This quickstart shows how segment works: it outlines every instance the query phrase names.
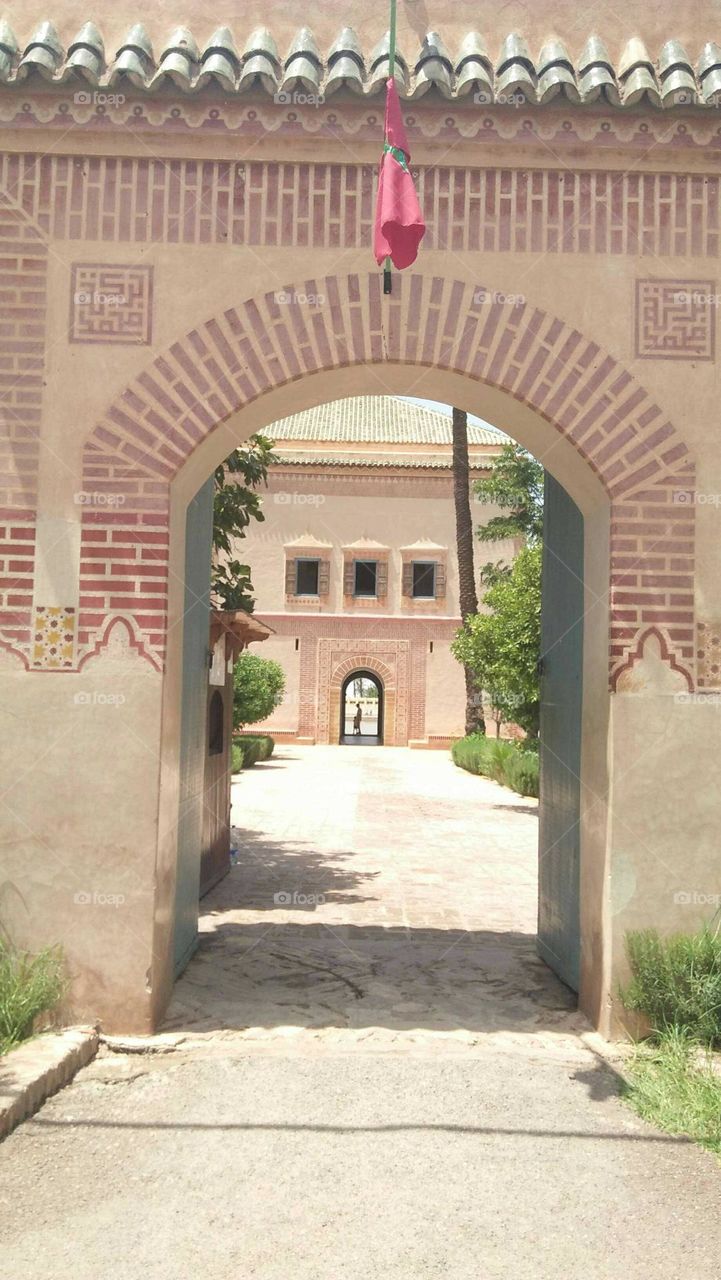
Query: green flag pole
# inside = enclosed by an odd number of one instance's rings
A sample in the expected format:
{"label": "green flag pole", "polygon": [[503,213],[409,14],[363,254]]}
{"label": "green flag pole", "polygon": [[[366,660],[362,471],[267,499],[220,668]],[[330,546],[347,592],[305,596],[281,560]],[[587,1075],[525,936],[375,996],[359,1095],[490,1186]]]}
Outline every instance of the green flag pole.
{"label": "green flag pole", "polygon": [[[390,0],[389,58],[389,79],[394,79],[396,43],[396,0]],[[392,293],[391,258],[387,257],[384,264],[384,285],[383,292],[388,295]],[[384,143],[388,139],[384,137]]]}

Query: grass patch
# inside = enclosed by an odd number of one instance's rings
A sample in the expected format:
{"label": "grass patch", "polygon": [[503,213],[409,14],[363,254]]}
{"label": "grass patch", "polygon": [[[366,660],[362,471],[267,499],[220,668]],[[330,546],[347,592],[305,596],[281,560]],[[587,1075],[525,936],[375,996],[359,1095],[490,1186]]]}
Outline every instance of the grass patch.
{"label": "grass patch", "polygon": [[721,1044],[721,940],[718,930],[706,928],[693,935],[676,935],[663,939],[656,930],[633,931],[626,936],[626,950],[631,972],[630,983],[619,993],[626,1007],[647,1017],[653,1031],[649,1039],[636,1046],[625,1096],[630,1105],[642,1117],[666,1133],[684,1135],[721,1157],[721,1076],[712,1068],[712,1050]]}
{"label": "grass patch", "polygon": [[244,734],[234,739],[232,744],[231,753],[232,757],[231,768],[232,773],[237,773],[242,769],[251,767],[258,762],[268,760],[273,753],[275,742],[271,735],[265,734]]}
{"label": "grass patch", "polygon": [[5,1053],[33,1033],[35,1020],[40,1014],[50,1011],[59,1001],[65,990],[62,956],[58,948],[48,948],[35,955],[13,949],[0,939],[0,1053]]}
{"label": "grass patch", "polygon": [[707,1053],[685,1032],[668,1028],[652,1042],[638,1045],[630,1065],[630,1079],[625,1090],[626,1100],[640,1116],[666,1133],[686,1136],[721,1158],[721,1077],[713,1070]]}
{"label": "grass patch", "polygon": [[453,743],[451,750],[452,757],[456,765],[474,774],[490,777],[521,795],[539,797],[539,761],[536,747],[501,739],[490,739],[480,734],[468,736]]}
{"label": "grass patch", "polygon": [[655,1033],[662,1034],[669,1030],[684,1033],[702,1044],[712,1047],[721,1045],[721,938],[718,931],[706,928],[693,935],[678,934],[663,940],[655,930],[631,931],[626,938],[626,951],[631,971],[631,981],[620,993],[626,1008],[642,1013],[648,1019]]}

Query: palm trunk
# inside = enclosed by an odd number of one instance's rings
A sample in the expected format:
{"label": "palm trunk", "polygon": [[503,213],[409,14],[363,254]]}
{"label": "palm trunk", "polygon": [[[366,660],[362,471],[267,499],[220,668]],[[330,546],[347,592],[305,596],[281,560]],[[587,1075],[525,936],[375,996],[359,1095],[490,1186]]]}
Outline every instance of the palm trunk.
{"label": "palm trunk", "polygon": [[[459,600],[461,616],[464,623],[469,616],[478,613],[478,600],[475,582],[473,547],[473,530],[470,501],[470,474],[467,432],[467,416],[465,412],[454,407],[452,413],[452,451],[458,570],[459,574]],[[466,733],[480,732],[485,733],[485,724],[479,686],[475,675],[468,666],[464,666],[466,694]]]}

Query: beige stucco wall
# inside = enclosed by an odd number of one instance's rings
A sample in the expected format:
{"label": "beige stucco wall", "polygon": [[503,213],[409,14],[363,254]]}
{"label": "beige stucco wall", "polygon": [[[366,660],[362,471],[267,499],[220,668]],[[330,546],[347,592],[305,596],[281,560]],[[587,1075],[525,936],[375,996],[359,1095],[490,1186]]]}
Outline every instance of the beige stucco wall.
{"label": "beige stucco wall", "polygon": [[433,653],[428,655],[426,661],[426,735],[431,738],[435,736],[444,737],[462,736],[464,730],[465,710],[465,692],[463,670],[453,657],[448,647],[434,643]]}
{"label": "beige stucco wall", "polygon": [[[201,441],[172,483],[168,660],[162,676],[128,644],[90,661],[78,672],[26,671],[13,656],[0,663],[4,795],[2,811],[3,923],[21,943],[63,942],[73,980],[72,1012],[123,1030],[143,1029],[159,1016],[171,988],[167,941],[172,935],[178,758],[185,510],[188,501],[233,445],[281,417],[330,398],[373,392],[422,395],[461,406],[504,429],[542,459],[582,509],[587,522],[582,877],[584,1009],[607,1027],[622,965],[623,930],[631,923],[686,929],[712,914],[707,904],[671,901],[676,893],[714,894],[717,861],[719,709],[715,701],[681,702],[650,659],[635,688],[608,695],[608,497],[590,466],[550,420],[503,389],[437,367],[379,358],[371,367],[336,367],[272,389],[237,411]],[[59,239],[50,233],[46,348],[40,438],[36,604],[71,606],[77,602],[82,444],[129,382],[197,324],[290,283],[302,290],[308,277],[354,273],[364,281],[372,267],[369,246],[308,249]],[[718,360],[642,360],[635,355],[633,303],[637,278],[715,277],[717,261],[670,250],[659,257],[636,245],[626,253],[535,252],[524,243],[505,251],[425,246],[412,275],[422,282],[437,277],[527,297],[528,304],[576,330],[647,387],[695,456],[701,494],[721,493],[720,368]],[[570,150],[560,134],[568,106],[543,108],[544,137],[478,139],[472,105],[452,109],[469,129],[451,145],[442,136],[414,136],[414,163],[431,169],[500,166],[519,174],[555,167],[611,171],[617,184],[627,172],[705,175],[716,168],[710,147],[682,141],[671,124],[663,137],[610,136],[598,145],[574,136]],[[0,146],[9,153],[147,156],[149,143],[160,165],[177,156],[216,158],[239,164],[268,160],[349,162],[346,143],[330,136],[168,130],[140,138],[109,123],[57,132],[29,122],[0,131]],[[112,265],[142,261],[154,267],[153,345],[73,346],[67,338],[71,265],[77,261]],[[243,29],[261,20],[276,26],[280,43],[307,21],[324,44],[348,21],[372,44],[386,24],[386,7],[350,2],[341,18],[326,5],[243,6],[224,0],[195,30],[201,41],[222,21]],[[615,52],[629,33],[643,35],[653,47],[671,35],[685,41],[693,59],[708,33],[709,7],[700,0],[670,9],[661,2],[628,4],[620,14],[597,15],[601,32]],[[721,616],[721,556],[717,504],[698,505],[694,602],[698,617],[718,627]],[[561,0],[554,7],[516,4],[482,15],[494,51],[507,31],[520,27],[536,46],[553,28],[579,34],[577,5]],[[438,26],[450,44],[480,22],[476,5],[439,0],[429,10],[409,5],[401,14],[401,41],[410,27]],[[131,7],[102,4],[96,13],[111,51],[138,14]],[[165,0],[145,16],[156,44],[184,17]],[[65,43],[89,15],[75,0],[53,12]],[[23,38],[47,10],[13,1],[7,11]],[[354,162],[372,166],[377,162],[378,136],[353,144]],[[124,703],[74,702],[75,693],[124,696]],[[640,108],[632,120],[657,130],[659,114]],[[278,547],[269,540],[267,568],[271,578]],[[450,108],[431,104],[426,109],[444,120]],[[429,509],[420,536],[441,516]],[[698,118],[690,112],[684,126],[695,131]],[[74,901],[75,893],[96,895],[93,902]],[[653,210],[659,226],[670,212]],[[110,909],[107,894],[125,898]],[[403,509],[403,522],[421,520]],[[595,116],[583,108],[584,126]]]}

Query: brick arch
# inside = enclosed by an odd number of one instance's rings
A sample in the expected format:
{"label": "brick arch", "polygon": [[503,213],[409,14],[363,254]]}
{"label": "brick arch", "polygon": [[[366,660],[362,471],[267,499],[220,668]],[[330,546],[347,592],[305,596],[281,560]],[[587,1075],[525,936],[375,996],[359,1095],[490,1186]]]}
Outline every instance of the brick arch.
{"label": "brick arch", "polygon": [[[485,292],[471,283],[442,276],[395,276],[393,296],[384,300],[378,272],[311,279],[246,301],[205,322],[166,349],[119,395],[89,436],[84,455],[84,489],[123,493],[123,510],[84,512],[83,546],[93,546],[93,555],[81,570],[80,645],[89,644],[110,610],[131,608],[150,648],[162,658],[164,645],[163,600],[157,590],[127,600],[128,566],[154,561],[156,582],[167,562],[168,486],[195,448],[235,413],[272,390],[314,373],[355,365],[389,362],[452,372],[506,392],[539,414],[568,440],[605,486],[613,509],[610,662],[612,681],[644,625],[658,624],[675,659],[688,667],[694,657],[693,612],[687,602],[693,588],[693,504],[673,504],[674,491],[694,488],[694,464],[685,442],[646,390],[618,360],[572,326],[529,303],[513,307],[500,300],[487,304]],[[125,576],[118,581],[97,572],[102,527],[107,530],[108,561],[119,562],[111,527],[130,536],[124,552]],[[673,596],[661,580],[673,557],[686,565],[673,573]],[[656,580],[640,566],[652,554]],[[146,550],[150,533],[158,535],[156,551]],[[281,301],[301,295],[304,303]]]}
{"label": "brick arch", "polygon": [[403,688],[398,677],[397,664],[395,669],[367,649],[360,640],[356,651],[335,665],[325,690],[319,691],[327,703],[327,739],[329,743],[337,741],[337,727],[340,723],[342,687],[345,679],[355,671],[368,670],[382,681],[383,697],[383,742],[385,746],[407,745],[408,699],[407,688]]}
{"label": "brick arch", "polygon": [[384,689],[395,687],[395,674],[387,665],[372,655],[366,654],[359,648],[359,656],[354,656],[342,662],[336,666],[331,677],[330,687],[334,689],[341,689],[344,680],[356,670],[369,670],[382,681]]}

